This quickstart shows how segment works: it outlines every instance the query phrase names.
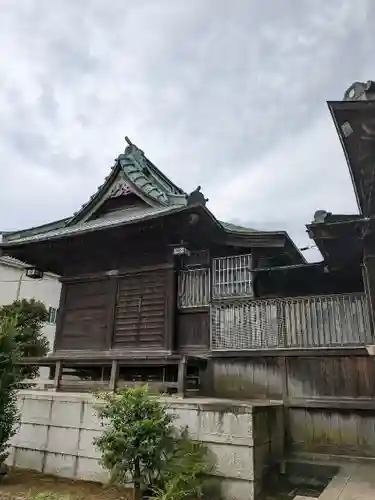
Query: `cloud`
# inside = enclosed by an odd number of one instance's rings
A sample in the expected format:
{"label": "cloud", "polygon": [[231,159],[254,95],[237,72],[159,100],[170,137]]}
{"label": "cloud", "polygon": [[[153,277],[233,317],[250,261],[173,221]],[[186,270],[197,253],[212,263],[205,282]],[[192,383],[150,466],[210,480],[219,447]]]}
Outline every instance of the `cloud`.
{"label": "cloud", "polygon": [[349,174],[325,104],[327,99],[341,99],[344,91],[353,81],[372,78],[375,6],[372,0],[344,0],[258,1],[238,0],[230,5],[225,0],[191,0],[187,2],[167,0],[114,0],[109,4],[103,0],[91,0],[89,9],[85,0],[25,0],[21,2],[2,0],[0,22],[0,229],[7,230],[26,227],[68,216],[79,208],[102,182],[115,158],[124,147],[123,137],[128,134],[162,170],[186,190],[194,189],[199,183],[210,200],[210,207],[220,218],[257,227],[287,229],[301,247],[309,244],[304,225],[309,222],[317,209],[348,212],[356,210]]}

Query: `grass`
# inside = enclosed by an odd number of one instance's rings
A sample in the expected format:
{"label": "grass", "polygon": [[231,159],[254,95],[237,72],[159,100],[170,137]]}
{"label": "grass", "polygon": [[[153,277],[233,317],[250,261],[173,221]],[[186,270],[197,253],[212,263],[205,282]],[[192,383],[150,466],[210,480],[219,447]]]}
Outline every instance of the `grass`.
{"label": "grass", "polygon": [[126,490],[114,487],[107,487],[97,483],[82,481],[76,481],[47,475],[32,471],[22,470],[12,470],[7,478],[0,484],[0,500],[20,500],[32,498],[36,500],[58,500],[62,499],[71,500],[128,500],[132,497],[131,490]]}

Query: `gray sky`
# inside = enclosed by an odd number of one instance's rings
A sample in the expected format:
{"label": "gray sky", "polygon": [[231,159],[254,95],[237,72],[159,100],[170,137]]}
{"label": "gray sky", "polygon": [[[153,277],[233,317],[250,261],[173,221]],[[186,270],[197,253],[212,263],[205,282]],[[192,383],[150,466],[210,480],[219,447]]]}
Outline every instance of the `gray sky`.
{"label": "gray sky", "polygon": [[[304,226],[318,209],[348,213],[357,210],[347,166],[326,105],[327,100],[341,99],[346,88],[354,81],[375,78],[374,42],[375,8],[374,0],[159,0],[0,0],[0,230],[20,229],[69,216],[81,206],[102,182],[115,158],[125,147],[124,136],[128,135],[154,163],[188,192],[200,184],[212,210],[218,218],[262,229],[287,229],[299,246],[310,244]],[[317,255],[309,251],[309,259]]]}

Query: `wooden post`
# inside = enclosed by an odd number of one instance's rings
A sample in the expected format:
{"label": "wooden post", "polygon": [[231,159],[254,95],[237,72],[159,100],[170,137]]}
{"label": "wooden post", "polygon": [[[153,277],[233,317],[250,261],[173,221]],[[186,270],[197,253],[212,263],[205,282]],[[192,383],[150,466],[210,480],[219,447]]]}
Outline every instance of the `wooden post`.
{"label": "wooden post", "polygon": [[57,361],[55,367],[55,372],[54,383],[53,387],[57,392],[59,389],[62,376],[62,361]]}
{"label": "wooden post", "polygon": [[186,369],[187,361],[186,356],[183,356],[179,363],[178,368],[178,394],[182,397],[184,397],[186,388]]}
{"label": "wooden post", "polygon": [[112,360],[111,377],[110,376],[109,390],[111,391],[115,391],[116,389],[117,382],[119,371],[119,361],[117,360]]}
{"label": "wooden post", "polygon": [[106,349],[111,350],[112,346],[114,334],[115,318],[117,301],[118,291],[118,279],[117,275],[112,275],[110,279],[108,287],[109,292],[108,293],[107,316],[106,327],[106,334],[105,343]]}

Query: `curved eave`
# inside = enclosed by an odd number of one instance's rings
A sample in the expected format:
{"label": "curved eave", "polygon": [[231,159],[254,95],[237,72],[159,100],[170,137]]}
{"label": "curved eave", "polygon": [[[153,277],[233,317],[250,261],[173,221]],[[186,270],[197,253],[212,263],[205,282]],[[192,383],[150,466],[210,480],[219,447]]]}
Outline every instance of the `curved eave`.
{"label": "curved eave", "polygon": [[29,228],[17,231],[7,231],[1,232],[3,243],[7,242],[21,238],[37,234],[49,232],[49,231],[59,229],[66,226],[70,219],[71,218],[67,218],[55,221],[38,226],[36,226]]}
{"label": "curved eave", "polygon": [[115,229],[124,226],[140,223],[183,212],[187,213],[194,212],[206,216],[211,223],[217,225],[217,222],[210,212],[201,205],[192,205],[188,206],[179,206],[161,207],[155,208],[149,207],[146,212],[141,212],[137,214],[128,215],[124,214],[111,218],[99,219],[80,224],[70,227],[66,226],[60,230],[53,231],[43,234],[39,234],[21,239],[0,243],[0,249],[4,250],[36,244],[50,242],[63,239],[75,237],[94,232]]}
{"label": "curved eave", "polygon": [[289,235],[286,231],[263,231],[252,229],[240,228],[242,229],[231,229],[225,225],[225,223],[218,221],[221,227],[226,234],[234,236],[239,242],[241,241],[249,243],[262,243],[266,247],[268,242],[271,247],[272,243],[277,240],[281,240],[284,242],[284,246],[292,257],[294,263],[299,264],[306,264],[307,261],[302,253],[295,244]]}
{"label": "curved eave", "polygon": [[[359,211],[365,215],[371,215],[375,213],[375,196],[370,195],[375,181],[374,175],[375,155],[375,148],[371,149],[372,146],[366,135],[363,127],[365,120],[375,120],[375,101],[331,101],[327,103],[342,147],[349,170],[354,190]],[[342,126],[346,123],[350,124],[351,129],[348,134],[344,134]]]}
{"label": "curved eave", "polygon": [[331,269],[349,266],[360,263],[362,256],[363,245],[362,234],[364,227],[365,220],[357,213],[352,215],[332,215],[330,219],[324,222],[314,223],[306,225],[308,233],[311,238],[315,242],[325,261]]}
{"label": "curved eave", "polygon": [[110,174],[106,177],[103,184],[99,186],[96,191],[85,204],[83,204],[79,210],[73,214],[67,225],[69,226],[73,225],[82,220],[92,207],[96,206],[111,186],[116,178],[119,172],[119,166],[117,160],[115,164],[116,165],[112,166]]}

